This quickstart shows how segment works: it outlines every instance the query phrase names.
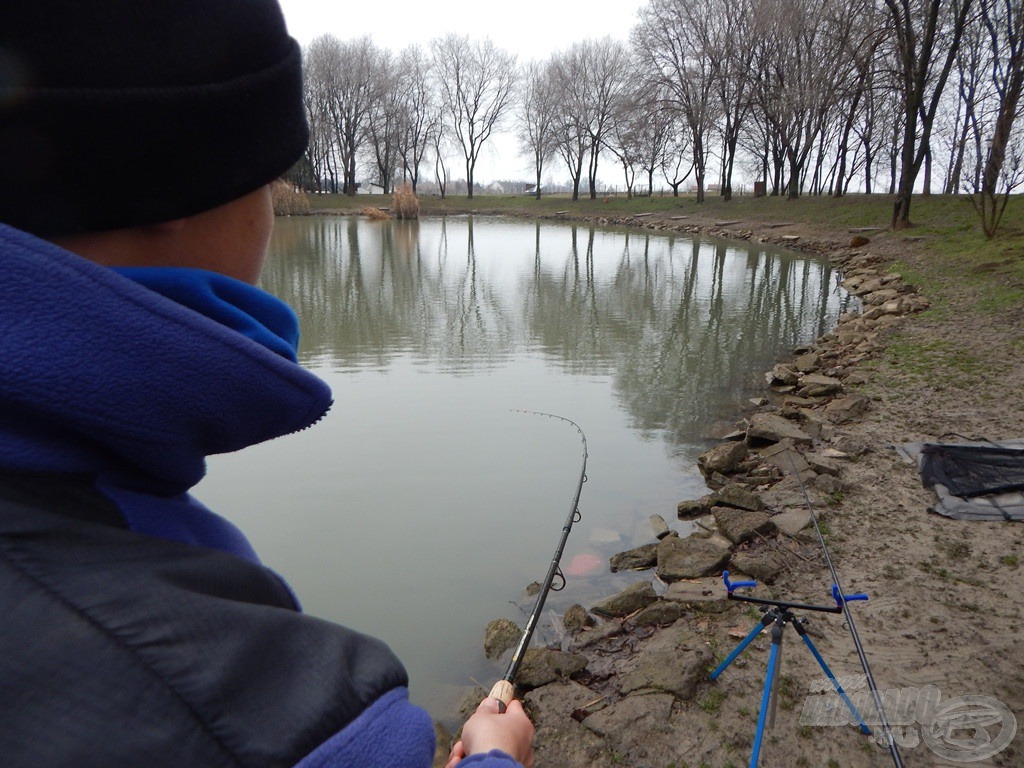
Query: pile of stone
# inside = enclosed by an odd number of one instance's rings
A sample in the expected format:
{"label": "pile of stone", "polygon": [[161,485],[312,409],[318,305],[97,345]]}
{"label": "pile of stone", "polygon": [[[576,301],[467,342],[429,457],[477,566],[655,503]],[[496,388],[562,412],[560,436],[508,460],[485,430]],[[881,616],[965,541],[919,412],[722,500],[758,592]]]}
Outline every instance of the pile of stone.
{"label": "pile of stone", "polygon": [[[809,498],[818,511],[842,493],[842,463],[870,449],[843,433],[842,425],[863,416],[871,402],[855,390],[866,380],[853,367],[881,349],[884,330],[905,315],[925,309],[928,303],[896,275],[881,271],[880,260],[854,249],[837,259],[844,276],[843,287],[861,299],[862,310],[842,315],[836,328],[766,373],[767,395],[758,399],[737,428],[699,458],[698,465],[710,492],[677,505],[677,517],[695,529],[682,537],[658,515],[652,515],[652,542],[612,556],[611,571],[651,571],[653,575],[588,608],[575,604],[562,617],[565,634],[559,647],[527,650],[517,682],[536,722],[542,751],[565,764],[612,749],[626,751],[637,747],[622,740],[631,732],[644,739],[643,722],[667,723],[675,701],[692,700],[712,658],[697,617],[724,611],[728,604],[722,571],[771,584],[796,556],[805,561],[820,553],[810,523]],[[501,620],[488,627],[487,656],[502,656],[519,638],[519,627]],[[466,699],[474,707],[479,690]]]}
{"label": "pile of stone", "polygon": [[807,503],[813,494],[815,508],[837,498],[842,494],[841,463],[868,449],[846,439],[841,425],[861,417],[871,405],[869,399],[854,390],[866,380],[853,368],[881,348],[880,334],[905,315],[925,309],[929,304],[896,274],[881,271],[879,258],[856,251],[836,258],[844,276],[842,286],[861,300],[863,310],[844,314],[835,328],[812,345],[796,349],[791,360],[779,363],[765,375],[770,396],[756,399],[753,410],[734,431],[700,457],[697,464],[711,492],[701,498],[679,502],[677,518],[694,522],[696,532],[683,538],[655,523],[657,541],[611,557],[611,570],[653,569],[659,580],[668,583],[719,575],[727,569],[770,584],[786,565],[788,545],[777,541],[780,536],[800,542],[808,537],[800,532],[811,522]]}

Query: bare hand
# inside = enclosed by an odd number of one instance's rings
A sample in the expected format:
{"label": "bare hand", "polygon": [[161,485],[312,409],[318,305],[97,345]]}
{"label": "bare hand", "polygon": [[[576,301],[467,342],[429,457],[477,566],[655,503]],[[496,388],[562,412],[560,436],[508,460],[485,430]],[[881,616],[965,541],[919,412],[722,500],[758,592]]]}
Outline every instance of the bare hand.
{"label": "bare hand", "polygon": [[531,768],[533,763],[533,752],[532,741],[535,729],[518,700],[511,701],[504,713],[500,713],[498,699],[485,698],[462,728],[462,739],[455,743],[445,768],[454,768],[465,756],[497,749],[510,755],[526,768]]}

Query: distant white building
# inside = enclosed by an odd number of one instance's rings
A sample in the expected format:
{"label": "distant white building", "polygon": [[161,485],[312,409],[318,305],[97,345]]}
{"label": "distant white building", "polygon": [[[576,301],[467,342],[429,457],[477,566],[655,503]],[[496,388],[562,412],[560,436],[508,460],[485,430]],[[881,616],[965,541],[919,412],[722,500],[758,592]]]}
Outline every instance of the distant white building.
{"label": "distant white building", "polygon": [[364,195],[378,195],[383,194],[384,191],[382,186],[374,183],[364,184],[359,183],[357,187],[357,194]]}

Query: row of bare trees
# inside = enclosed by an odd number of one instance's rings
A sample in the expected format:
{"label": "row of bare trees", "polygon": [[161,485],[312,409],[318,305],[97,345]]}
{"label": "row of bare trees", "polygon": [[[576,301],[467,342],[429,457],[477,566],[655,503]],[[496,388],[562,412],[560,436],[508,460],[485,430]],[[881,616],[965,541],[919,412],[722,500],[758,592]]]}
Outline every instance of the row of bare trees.
{"label": "row of bare trees", "polygon": [[313,189],[356,194],[358,173],[367,166],[388,193],[400,177],[416,188],[422,166],[432,158],[436,178],[443,191],[451,174],[446,164],[453,148],[462,152],[470,198],[475,170],[480,153],[511,108],[518,75],[515,57],[496,48],[490,41],[477,42],[453,34],[432,42],[429,54],[416,45],[396,55],[375,45],[368,36],[344,42],[329,34],[315,39],[304,52],[305,102],[312,135],[300,180]]}
{"label": "row of bare trees", "polygon": [[618,166],[630,194],[640,177],[648,190],[662,182],[676,193],[688,181],[701,202],[710,187],[731,198],[736,173],[762,180],[768,193],[796,198],[804,194],[844,195],[851,189],[894,195],[893,226],[910,223],[911,192],[931,192],[936,170],[943,172],[942,192],[970,192],[990,234],[996,230],[1007,196],[1024,178],[1020,134],[1015,130],[1024,82],[1024,0],[651,0],[640,10],[628,44],[611,38],[574,43],[544,60],[518,65],[515,57],[490,43],[453,34],[395,54],[376,47],[368,37],[344,42],[325,34],[305,50],[306,100],[313,136],[304,168],[308,185],[354,194],[359,171],[378,178],[387,193],[400,178],[418,185],[421,169],[430,165],[442,195],[452,177],[451,160],[458,157],[472,198],[475,170],[482,151],[498,132],[511,129],[533,167],[538,197],[543,177],[555,167],[569,174],[575,200],[583,190],[597,196],[599,163],[611,161]]}

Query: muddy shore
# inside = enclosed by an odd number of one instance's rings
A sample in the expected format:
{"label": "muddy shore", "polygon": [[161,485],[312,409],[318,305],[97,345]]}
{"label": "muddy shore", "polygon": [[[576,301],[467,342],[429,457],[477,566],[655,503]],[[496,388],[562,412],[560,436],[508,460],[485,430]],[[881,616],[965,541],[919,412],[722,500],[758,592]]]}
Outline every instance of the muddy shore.
{"label": "muddy shore", "polygon": [[[869,601],[852,604],[857,630],[877,686],[888,702],[905,702],[893,725],[898,751],[906,766],[961,765],[981,747],[943,752],[943,736],[930,733],[905,703],[932,697],[939,705],[967,695],[997,699],[1024,728],[1024,662],[1019,652],[1024,580],[1019,566],[1024,530],[1018,523],[957,521],[928,512],[936,497],[922,486],[916,467],[902,459],[893,446],[911,442],[935,442],[948,435],[995,441],[1024,437],[1024,411],[1017,405],[1024,380],[1024,307],[1005,312],[997,320],[976,310],[983,288],[950,280],[937,295],[920,297],[937,310],[902,312],[877,328],[869,344],[830,368],[843,379],[842,397],[856,397],[865,407],[852,418],[827,423],[802,450],[828,453],[837,470],[831,481],[808,489],[846,593],[867,592]],[[759,636],[715,682],[707,675],[761,619],[751,605],[715,599],[677,601],[678,616],[640,626],[634,619],[599,618],[598,629],[621,638],[611,650],[575,648],[587,661],[586,668],[565,667],[562,679],[524,693],[537,727],[536,768],[747,766],[752,749],[770,644],[766,633]],[[813,718],[813,697],[824,695],[821,669],[797,635],[789,629],[780,666],[777,718],[761,744],[760,766],[893,766],[891,749],[851,725],[829,725]],[[867,261],[883,275],[896,260],[922,271],[930,267],[927,242],[889,231],[858,232],[811,224],[717,221],[698,215],[653,214],[618,218],[579,216],[605,224],[760,241],[811,252],[845,265]],[[786,562],[763,593],[796,602],[823,603],[832,582],[815,540],[797,535],[785,537]],[[805,614],[814,646],[850,690],[866,696],[862,669],[849,631],[840,616]],[[950,371],[946,378],[921,377],[896,352],[909,342],[918,347],[959,345],[990,363],[983,371]],[[695,670],[693,680],[670,685],[636,682],[642,664]],[[1013,766],[1022,764],[1022,733],[996,754],[973,765]],[[783,396],[766,382],[764,411],[784,410]],[[768,500],[769,516],[800,505],[793,497]],[[741,430],[758,407],[736,413]],[[806,424],[807,414],[788,413],[796,425]],[[988,738],[998,738],[1001,726],[987,728]],[[447,753],[446,734],[442,734],[439,753]]]}

